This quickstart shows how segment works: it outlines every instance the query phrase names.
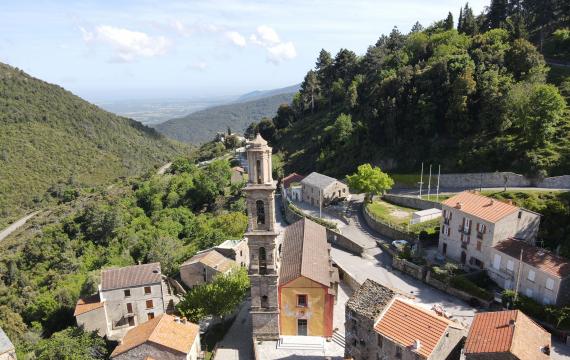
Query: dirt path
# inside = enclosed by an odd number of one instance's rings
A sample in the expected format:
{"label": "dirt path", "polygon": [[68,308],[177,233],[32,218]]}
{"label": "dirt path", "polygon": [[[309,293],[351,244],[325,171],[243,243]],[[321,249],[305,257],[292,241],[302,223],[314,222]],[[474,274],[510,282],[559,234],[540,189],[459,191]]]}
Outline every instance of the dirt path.
{"label": "dirt path", "polygon": [[41,211],[36,211],[23,217],[16,221],[0,232],[0,241],[4,240],[7,237],[13,232],[22,226],[30,219],[39,213]]}

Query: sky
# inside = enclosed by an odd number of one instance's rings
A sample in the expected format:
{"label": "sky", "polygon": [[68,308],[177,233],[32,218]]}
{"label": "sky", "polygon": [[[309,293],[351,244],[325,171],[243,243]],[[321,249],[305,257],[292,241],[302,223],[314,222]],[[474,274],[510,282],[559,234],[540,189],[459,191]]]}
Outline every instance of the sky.
{"label": "sky", "polygon": [[[207,98],[237,95],[251,91],[278,88],[299,83],[314,64],[320,50],[324,48],[334,55],[340,48],[347,48],[361,54],[383,34],[388,34],[395,25],[404,33],[417,21],[426,26],[445,17],[450,10],[456,19],[464,0],[286,0],[184,0],[0,0],[0,61],[19,68],[40,79],[57,84],[91,101],[108,101],[124,99]],[[490,0],[470,0],[470,5],[476,14],[482,12]]]}

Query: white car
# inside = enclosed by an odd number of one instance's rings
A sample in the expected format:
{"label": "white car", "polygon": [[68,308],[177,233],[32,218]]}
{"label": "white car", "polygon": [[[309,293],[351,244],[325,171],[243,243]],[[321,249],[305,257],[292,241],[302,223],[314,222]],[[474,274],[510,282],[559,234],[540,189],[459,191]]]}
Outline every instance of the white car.
{"label": "white car", "polygon": [[408,245],[409,245],[408,241],[404,240],[394,240],[392,243],[392,245],[400,250],[401,250]]}

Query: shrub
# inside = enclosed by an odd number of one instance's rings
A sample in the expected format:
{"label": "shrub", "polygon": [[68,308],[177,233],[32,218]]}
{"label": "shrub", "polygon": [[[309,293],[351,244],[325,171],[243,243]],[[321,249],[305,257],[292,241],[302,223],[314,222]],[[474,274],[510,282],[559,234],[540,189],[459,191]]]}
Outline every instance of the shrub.
{"label": "shrub", "polygon": [[464,291],[473,296],[479,298],[486,300],[493,300],[493,294],[487,290],[480,287],[464,275],[459,275],[451,278],[450,283],[454,288]]}

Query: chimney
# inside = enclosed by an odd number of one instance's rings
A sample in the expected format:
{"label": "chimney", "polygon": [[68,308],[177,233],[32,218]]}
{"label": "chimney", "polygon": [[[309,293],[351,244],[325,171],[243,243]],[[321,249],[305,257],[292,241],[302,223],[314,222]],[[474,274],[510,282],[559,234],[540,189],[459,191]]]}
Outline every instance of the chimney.
{"label": "chimney", "polygon": [[414,341],[412,345],[412,349],[416,351],[419,351],[421,347],[421,341],[418,339],[414,340]]}
{"label": "chimney", "polygon": [[489,205],[493,205],[494,203],[494,199],[490,199]]}
{"label": "chimney", "polygon": [[176,323],[180,323],[180,317],[176,316],[175,315],[174,320]]}
{"label": "chimney", "polygon": [[463,204],[461,203],[463,202],[457,202],[455,207],[458,209],[461,209]]}
{"label": "chimney", "polygon": [[186,324],[187,323],[187,319],[184,317],[183,316],[181,320],[182,324]]}
{"label": "chimney", "polygon": [[510,205],[513,205],[513,200],[510,199],[506,202]]}
{"label": "chimney", "polygon": [[509,325],[510,327],[514,327],[516,323],[517,322],[513,319],[509,320]]}

